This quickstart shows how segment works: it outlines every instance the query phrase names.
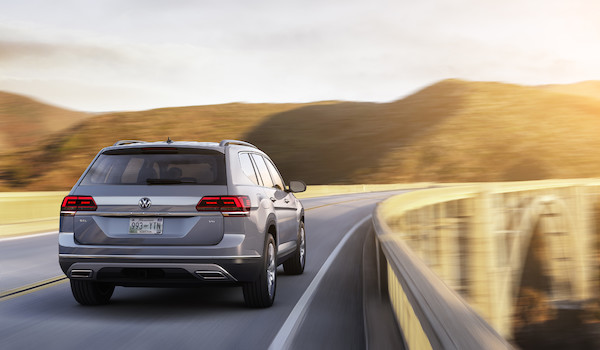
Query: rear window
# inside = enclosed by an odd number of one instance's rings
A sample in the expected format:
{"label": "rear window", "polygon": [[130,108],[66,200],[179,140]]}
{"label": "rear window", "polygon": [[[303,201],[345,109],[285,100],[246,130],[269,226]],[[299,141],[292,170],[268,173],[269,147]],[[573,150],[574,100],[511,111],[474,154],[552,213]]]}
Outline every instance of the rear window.
{"label": "rear window", "polygon": [[226,185],[224,154],[219,152],[208,150],[169,148],[165,149],[147,148],[145,149],[131,149],[107,151],[100,155],[82,180],[82,185],[177,185],[181,184],[188,185]]}

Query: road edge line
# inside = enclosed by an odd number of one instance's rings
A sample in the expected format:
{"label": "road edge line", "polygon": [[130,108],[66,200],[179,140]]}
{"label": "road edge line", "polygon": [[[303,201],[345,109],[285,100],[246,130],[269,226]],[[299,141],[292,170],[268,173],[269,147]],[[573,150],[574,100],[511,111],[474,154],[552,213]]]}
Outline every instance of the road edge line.
{"label": "road edge line", "polygon": [[270,350],[288,349],[294,336],[305,317],[307,308],[312,299],[317,288],[324,276],[343,247],[352,235],[356,232],[359,227],[372,218],[372,214],[370,214],[358,222],[347,232],[322,266],[310,284],[296,304],[268,348]]}

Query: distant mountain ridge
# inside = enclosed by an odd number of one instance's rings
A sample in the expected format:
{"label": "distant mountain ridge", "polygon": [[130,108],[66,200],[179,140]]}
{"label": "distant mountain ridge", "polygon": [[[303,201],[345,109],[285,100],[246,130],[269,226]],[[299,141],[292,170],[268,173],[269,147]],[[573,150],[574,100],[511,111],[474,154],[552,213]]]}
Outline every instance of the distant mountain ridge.
{"label": "distant mountain ridge", "polygon": [[0,153],[8,151],[33,144],[42,140],[47,137],[49,133],[57,132],[65,129],[82,121],[90,115],[88,113],[72,111],[42,103],[30,98],[15,94],[0,91]]}
{"label": "distant mountain ridge", "polygon": [[[380,183],[434,181],[451,182],[529,180],[533,179],[595,177],[600,176],[600,162],[595,162],[600,144],[600,100],[592,96],[600,82],[587,82],[572,85],[535,87],[491,82],[477,82],[449,79],[429,86],[403,99],[389,103],[345,102],[331,101],[300,104],[231,104],[157,109],[148,111],[112,113],[86,117],[79,122],[52,133],[46,133],[41,141],[34,143],[23,142],[20,151],[0,158],[0,187],[4,190],[50,190],[70,188],[98,150],[120,139],[143,139],[151,141],[171,139],[211,141],[232,138],[250,141],[272,156],[286,179],[302,179],[311,184]],[[6,110],[0,97],[0,111]],[[0,124],[5,116],[0,112]]]}
{"label": "distant mountain ridge", "polygon": [[600,81],[584,81],[579,83],[569,84],[561,84],[543,85],[538,87],[543,89],[559,93],[582,96],[583,97],[589,97],[597,99],[600,99]]}

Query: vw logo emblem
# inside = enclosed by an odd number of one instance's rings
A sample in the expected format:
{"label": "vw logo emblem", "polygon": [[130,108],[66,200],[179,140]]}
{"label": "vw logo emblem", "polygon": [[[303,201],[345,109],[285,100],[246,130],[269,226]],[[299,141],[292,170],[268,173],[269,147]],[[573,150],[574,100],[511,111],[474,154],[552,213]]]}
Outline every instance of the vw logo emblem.
{"label": "vw logo emblem", "polygon": [[145,197],[143,198],[141,198],[138,202],[138,204],[141,209],[147,209],[151,207],[152,203],[150,199]]}

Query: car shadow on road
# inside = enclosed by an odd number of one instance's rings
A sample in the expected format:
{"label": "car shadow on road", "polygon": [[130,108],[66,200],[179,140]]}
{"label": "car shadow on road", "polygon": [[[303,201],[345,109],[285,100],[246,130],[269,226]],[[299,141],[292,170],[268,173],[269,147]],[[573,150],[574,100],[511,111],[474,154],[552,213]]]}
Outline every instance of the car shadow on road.
{"label": "car shadow on road", "polygon": [[173,288],[175,287],[153,288],[117,287],[109,305],[107,306],[132,307],[136,308],[140,306],[162,309],[166,312],[173,310],[178,312],[192,308],[197,309],[217,309],[221,310],[231,308],[237,309],[244,306],[243,296],[241,288],[233,286],[203,286],[199,287]]}

